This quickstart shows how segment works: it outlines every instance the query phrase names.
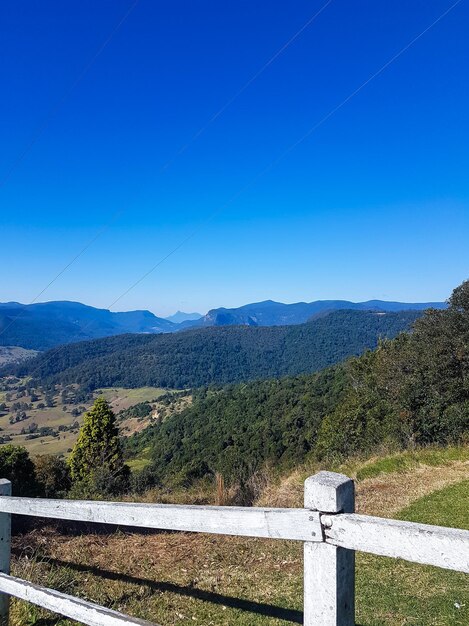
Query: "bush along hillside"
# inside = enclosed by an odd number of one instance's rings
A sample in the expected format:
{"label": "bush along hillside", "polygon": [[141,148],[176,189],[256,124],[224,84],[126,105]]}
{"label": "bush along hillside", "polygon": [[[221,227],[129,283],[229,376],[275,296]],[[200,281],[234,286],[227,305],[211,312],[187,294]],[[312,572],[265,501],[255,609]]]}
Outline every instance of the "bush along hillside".
{"label": "bush along hillside", "polygon": [[337,363],[348,357],[361,354],[364,350],[375,347],[381,337],[395,337],[399,332],[409,329],[422,312],[406,311],[394,313],[343,310],[334,312],[305,324],[279,327],[253,327],[239,326],[197,329],[174,334],[152,335],[125,335],[78,343],[47,352],[22,364],[4,371],[19,376],[33,376],[42,387],[57,384],[78,384],[86,391],[113,386],[131,387],[152,386],[182,389],[214,384],[226,384],[252,380],[313,372]]}
{"label": "bush along hillside", "polygon": [[367,454],[380,448],[405,449],[431,444],[445,444],[469,439],[469,280],[454,291],[447,310],[429,310],[416,322],[412,334],[403,333],[393,340],[383,340],[377,348],[345,363],[312,375],[255,382],[213,390],[198,391],[192,406],[183,412],[132,437],[127,444],[127,456],[137,456],[144,448],[153,462],[145,471],[147,481],[186,484],[196,479],[219,471],[228,482],[244,480],[264,464],[291,465],[310,457],[330,462],[354,455]]}

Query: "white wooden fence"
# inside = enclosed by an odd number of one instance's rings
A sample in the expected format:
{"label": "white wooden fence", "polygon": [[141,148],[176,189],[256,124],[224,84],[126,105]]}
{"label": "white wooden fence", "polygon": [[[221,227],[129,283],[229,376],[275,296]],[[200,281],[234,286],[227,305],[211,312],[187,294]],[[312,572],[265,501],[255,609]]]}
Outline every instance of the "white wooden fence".
{"label": "white wooden fence", "polygon": [[10,575],[11,514],[114,524],[125,526],[192,532],[199,532],[303,541],[304,545],[304,624],[308,626],[354,626],[354,581],[355,571],[354,556],[356,550],[469,573],[469,531],[392,520],[354,514],[354,483],[347,476],[328,472],[320,472],[305,481],[305,508],[292,509],[192,506],[60,500],[11,497],[11,482],[0,479],[0,624],[8,625],[9,597],[14,596],[91,626],[153,625],[149,623],[56,591],[38,586]]}

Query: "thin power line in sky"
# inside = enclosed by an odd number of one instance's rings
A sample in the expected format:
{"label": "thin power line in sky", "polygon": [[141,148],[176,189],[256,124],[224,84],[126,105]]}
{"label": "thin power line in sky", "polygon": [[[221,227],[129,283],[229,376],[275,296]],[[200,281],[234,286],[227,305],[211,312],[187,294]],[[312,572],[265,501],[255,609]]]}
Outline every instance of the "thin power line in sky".
{"label": "thin power line in sky", "polygon": [[[435,26],[458,5],[463,1],[457,0],[428,26],[412,39],[376,71],[372,74],[345,98],[334,107],[298,139],[287,147],[283,152],[237,192],[232,196],[177,245],[158,261],[114,300],[107,308],[110,309],[168,259],[172,256],[203,229],[209,222],[237,199],[243,193],[254,185],[257,181],[274,167],[299,145],[313,134],[321,126],[371,82],[380,75],[394,62],[399,58],[421,38]],[[52,359],[64,346],[60,345],[31,373],[31,378],[44,365]],[[87,330],[87,324],[83,330]]]}
{"label": "thin power line in sky", "polygon": [[[34,298],[28,305],[34,304],[57,279],[64,274],[75,261],[101,236],[108,226],[104,226],[97,234],[65,265]],[[0,331],[0,336],[4,334],[23,314],[23,309],[21,309],[19,313]],[[117,212],[113,217],[113,218],[109,225],[113,223],[120,216],[120,212]]]}
{"label": "thin power line in sky", "polygon": [[113,306],[154,271],[165,261],[178,251],[187,242],[202,230],[208,223],[236,200],[239,196],[250,188],[262,177],[271,170],[291,152],[308,138],[328,120],[360,92],[371,82],[380,75],[394,62],[400,57],[422,37],[437,24],[459,4],[463,1],[457,0],[427,27],[416,36],[354,90],[350,94],[334,107],[316,123],[304,134],[289,146],[277,157],[262,170],[252,179],[232,196],[220,207],[214,212],[176,246],[136,281],[117,298],[113,302],[109,307]]}
{"label": "thin power line in sky", "polygon": [[270,65],[301,35],[332,2],[334,0],[328,0],[325,4],[307,20],[307,22],[284,44],[275,53],[219,110],[213,114],[211,118],[197,131],[187,143],[183,145],[175,155],[162,167],[161,172],[168,168],[175,159],[186,151],[190,145],[200,137],[216,119],[220,117],[255,80],[261,76]]}
{"label": "thin power line in sky", "polygon": [[[264,73],[264,72],[314,21],[327,7],[333,0],[328,1],[306,21],[298,31],[292,36],[265,62],[224,105],[213,114],[210,118],[157,172],[157,176],[165,172],[179,156],[183,154],[209,127],[216,119],[220,117],[251,84]],[[0,189],[45,130],[54,116],[65,102],[69,95],[82,79],[95,61],[130,14],[140,0],[136,0],[111,33],[92,59],[57,104],[53,108],[46,119],[10,169],[6,177],[0,183]],[[114,213],[110,221],[102,227],[100,231],[87,242],[83,247],[47,284],[28,304],[33,304],[93,245],[127,209],[123,209]],[[7,330],[22,316],[22,311],[0,332],[0,336]]]}
{"label": "thin power line in sky", "polygon": [[48,127],[69,97],[86,75],[107,46],[138,4],[139,0],[135,0],[132,4],[97,50],[94,55],[59,99],[49,110],[43,121],[36,129],[31,136],[29,140],[22,150],[14,160],[4,175],[0,180],[0,189],[4,186]]}

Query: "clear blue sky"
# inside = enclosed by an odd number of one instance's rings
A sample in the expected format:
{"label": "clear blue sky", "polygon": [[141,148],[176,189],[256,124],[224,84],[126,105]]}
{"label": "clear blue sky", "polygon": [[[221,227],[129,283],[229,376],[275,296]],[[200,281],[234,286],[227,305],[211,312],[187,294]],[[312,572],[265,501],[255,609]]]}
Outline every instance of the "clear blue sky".
{"label": "clear blue sky", "polygon": [[[315,21],[161,174],[161,167],[228,101],[327,0],[295,0],[291,2],[141,0],[52,118],[0,190],[1,224],[0,301],[29,301],[123,208],[124,212],[45,293],[40,300],[73,299],[105,308],[196,228],[199,232],[119,302],[114,309],[148,308],[158,314],[240,304],[269,298],[286,302],[332,298],[359,300],[375,298],[415,301],[444,299],[468,275],[469,257],[469,82],[469,2],[465,0],[318,129],[208,223],[203,222],[450,6],[452,0],[333,0]],[[133,0],[4,0],[0,5],[1,179],[130,7]]]}

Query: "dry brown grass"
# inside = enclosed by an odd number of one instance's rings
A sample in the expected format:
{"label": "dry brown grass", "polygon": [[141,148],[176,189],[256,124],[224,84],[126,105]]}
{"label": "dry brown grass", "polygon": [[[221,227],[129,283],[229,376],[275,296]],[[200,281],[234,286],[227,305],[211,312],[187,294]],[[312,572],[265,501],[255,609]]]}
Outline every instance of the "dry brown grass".
{"label": "dry brown grass", "polygon": [[[373,515],[379,515],[383,516],[392,515],[418,498],[453,483],[469,478],[469,463],[466,450],[460,459],[448,461],[442,454],[441,464],[426,465],[424,460],[417,460],[415,466],[406,471],[402,471],[387,473],[361,480],[356,480],[356,507],[358,512]],[[323,467],[309,465],[295,470],[288,475],[266,485],[256,502],[256,506],[291,507],[303,507],[303,485],[306,478]],[[339,469],[347,475],[356,476],[358,468],[369,466],[373,461],[373,459],[361,463],[355,462],[352,470],[350,465]]]}
{"label": "dry brown grass", "polygon": [[356,502],[356,508],[358,512],[372,515],[391,516],[407,506],[412,502],[421,497],[449,485],[469,478],[469,461],[456,461],[451,464],[439,467],[421,466],[409,472],[384,475],[358,482],[356,488],[357,495]]}
{"label": "dry brown grass", "polygon": [[295,470],[287,476],[282,478],[277,482],[272,482],[265,487],[260,496],[256,502],[256,506],[265,506],[283,508],[302,507],[304,498],[304,488],[303,484],[306,477],[305,471]]}
{"label": "dry brown grass", "polygon": [[[108,536],[93,534],[76,537],[59,536],[52,530],[45,529],[16,539],[14,549],[23,555],[14,562],[14,573],[22,577],[35,580],[44,585],[50,585],[50,568],[67,570],[71,573],[60,580],[66,592],[81,595],[107,606],[162,624],[178,624],[187,620],[199,624],[237,623],[246,625],[257,623],[282,624],[300,620],[301,598],[298,586],[301,582],[302,548],[298,543],[200,534],[166,533],[147,535],[117,533]],[[15,605],[15,616],[22,607]]]}

